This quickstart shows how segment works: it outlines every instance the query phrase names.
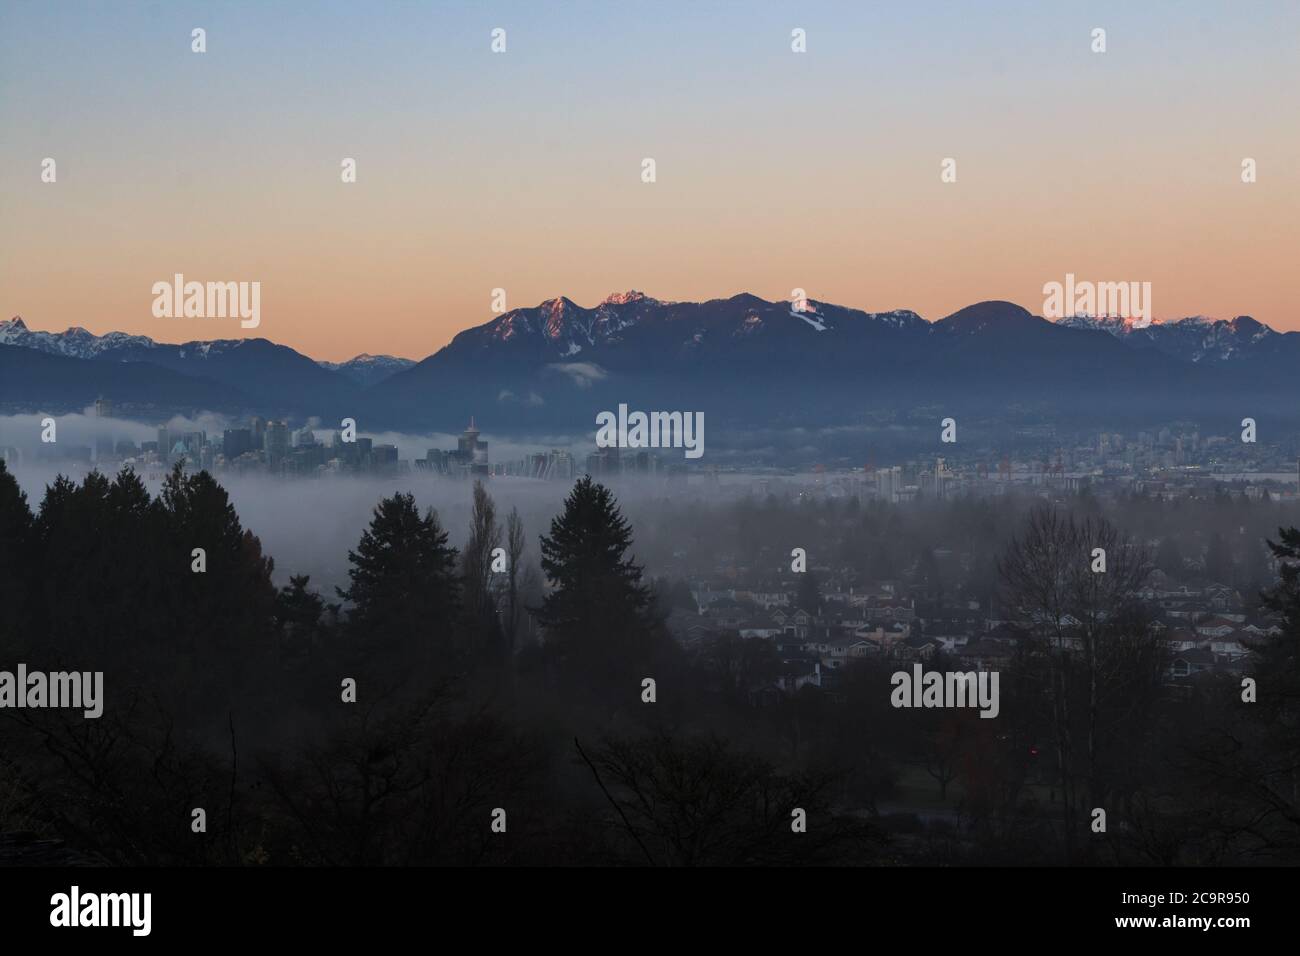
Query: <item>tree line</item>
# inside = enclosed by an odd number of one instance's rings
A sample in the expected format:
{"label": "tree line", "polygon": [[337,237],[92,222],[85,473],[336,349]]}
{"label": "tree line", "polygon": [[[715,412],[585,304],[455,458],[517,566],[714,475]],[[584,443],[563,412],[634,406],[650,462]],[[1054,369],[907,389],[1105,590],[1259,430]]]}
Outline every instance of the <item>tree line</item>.
{"label": "tree line", "polygon": [[[1212,677],[1173,695],[1162,679],[1160,642],[1133,594],[1152,557],[1090,508],[1028,514],[999,554],[998,587],[1030,626],[1003,678],[1002,715],[992,722],[958,711],[895,710],[888,704],[891,661],[861,661],[834,690],[760,695],[784,670],[772,642],[721,634],[686,648],[668,634],[664,617],[683,602],[681,583],[649,579],[635,556],[633,527],[609,489],[587,477],[577,481],[534,549],[515,510],[501,518],[487,488],[476,483],[468,540],[455,548],[437,514],[402,493],[381,500],[349,559],[347,585],[322,596],[303,575],[276,589],[273,563],[211,475],[173,470],[153,497],[131,470],[51,483],[35,511],[0,462],[0,664],[105,672],[105,715],[96,721],[56,710],[0,710],[0,831],[34,831],[96,859],[129,864],[319,865],[490,864],[738,865],[907,862],[1172,863],[1294,861],[1300,852],[1300,801],[1296,800],[1300,532],[1285,529],[1271,546],[1282,571],[1265,596],[1285,625],[1255,656],[1259,703],[1242,704],[1236,680]],[[1072,559],[1102,542],[1112,557],[1106,578],[1080,574]],[[1089,829],[1089,810],[1101,804],[1110,814],[1104,835]],[[204,808],[206,827],[194,831],[193,809]],[[492,828],[495,810],[505,811],[505,832]],[[645,700],[644,679],[655,680],[654,703]]]}

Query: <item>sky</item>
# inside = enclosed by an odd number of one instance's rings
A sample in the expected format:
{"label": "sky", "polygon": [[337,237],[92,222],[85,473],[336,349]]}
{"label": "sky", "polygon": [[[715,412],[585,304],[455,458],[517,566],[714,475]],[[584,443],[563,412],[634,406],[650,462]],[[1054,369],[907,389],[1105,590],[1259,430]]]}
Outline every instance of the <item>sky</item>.
{"label": "sky", "polygon": [[[113,2],[0,0],[0,317],[21,315],[31,328],[132,332],[164,341],[262,336],[330,361],[365,352],[424,358],[464,329],[489,321],[495,288],[513,309],[564,294],[585,307],[629,288],[666,300],[708,300],[747,291],[774,300],[803,288],[810,298],[875,311],[907,307],[933,321],[976,301],[1005,298],[1041,313],[1044,283],[1077,280],[1151,282],[1155,318],[1250,315],[1279,329],[1300,330],[1293,292],[1300,238],[1300,2],[1267,2],[689,2]],[[154,317],[152,286],[179,273],[189,280],[261,282],[261,325],[244,330],[237,319]],[[1242,159],[1255,159],[1258,181],[1242,183]],[[193,28],[206,30],[206,53],[191,52]],[[341,182],[343,159],[356,160],[357,182]],[[793,29],[806,30],[806,53],[791,51]],[[1093,29],[1106,29],[1106,52],[1093,53]],[[941,181],[944,159],[956,159],[956,182]],[[506,52],[491,51],[493,29],[505,29]],[[42,182],[43,159],[55,159],[56,182]],[[655,182],[642,182],[642,159],[655,159]]]}

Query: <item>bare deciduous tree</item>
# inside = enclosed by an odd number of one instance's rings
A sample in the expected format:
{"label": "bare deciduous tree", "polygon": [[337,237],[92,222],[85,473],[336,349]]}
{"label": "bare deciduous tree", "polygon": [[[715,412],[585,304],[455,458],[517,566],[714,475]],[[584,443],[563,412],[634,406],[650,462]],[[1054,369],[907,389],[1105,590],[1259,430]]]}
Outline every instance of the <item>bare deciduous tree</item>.
{"label": "bare deciduous tree", "polygon": [[462,555],[462,571],[465,583],[466,608],[472,621],[486,627],[495,625],[496,611],[492,582],[493,551],[501,544],[501,528],[497,522],[495,504],[480,480],[474,483],[470,536]]}
{"label": "bare deciduous tree", "polygon": [[1119,785],[1110,750],[1139,715],[1154,703],[1163,655],[1136,593],[1152,570],[1150,555],[1104,519],[1089,515],[1081,520],[1048,504],[1031,511],[1023,534],[1013,538],[998,565],[1008,603],[1031,624],[1054,738],[1058,781],[1062,792],[1062,819],[1067,857],[1074,855],[1074,838],[1090,807],[1103,806]]}
{"label": "bare deciduous tree", "polygon": [[508,645],[512,658],[516,647],[519,623],[519,568],[526,545],[526,541],[523,523],[517,508],[513,507],[507,518],[506,533],[506,548],[508,560],[508,619],[506,624]]}

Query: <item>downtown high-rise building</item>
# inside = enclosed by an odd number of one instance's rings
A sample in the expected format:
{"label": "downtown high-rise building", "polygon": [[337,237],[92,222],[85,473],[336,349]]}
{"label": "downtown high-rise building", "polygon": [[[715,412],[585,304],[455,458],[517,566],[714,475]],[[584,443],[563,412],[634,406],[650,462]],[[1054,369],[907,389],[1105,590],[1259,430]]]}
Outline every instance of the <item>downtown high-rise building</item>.
{"label": "downtown high-rise building", "polygon": [[276,470],[286,458],[289,448],[289,427],[283,422],[271,421],[266,423],[263,444],[263,450],[266,456],[267,466]]}

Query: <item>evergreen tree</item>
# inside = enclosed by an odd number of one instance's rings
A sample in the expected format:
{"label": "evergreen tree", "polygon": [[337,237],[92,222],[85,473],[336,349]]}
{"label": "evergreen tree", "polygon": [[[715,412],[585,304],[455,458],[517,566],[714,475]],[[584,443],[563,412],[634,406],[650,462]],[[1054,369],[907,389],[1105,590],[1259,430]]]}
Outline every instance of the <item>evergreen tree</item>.
{"label": "evergreen tree", "polygon": [[179,623],[168,614],[168,601],[161,598],[176,586],[173,569],[163,563],[169,552],[164,515],[161,505],[151,497],[143,482],[133,470],[124,466],[108,488],[104,498],[105,512],[102,523],[92,532],[103,540],[105,565],[103,574],[110,594],[100,611],[113,637],[115,655],[121,658],[132,657],[138,664],[153,669],[157,651],[170,642]]}
{"label": "evergreen tree", "polygon": [[290,576],[290,583],[281,589],[276,600],[276,619],[285,637],[287,645],[295,652],[311,653],[321,630],[321,619],[324,608],[324,601],[318,594],[308,589],[309,575]]}
{"label": "evergreen tree", "polygon": [[675,609],[692,613],[698,613],[699,609],[698,603],[687,581],[681,578],[673,579],[667,593],[670,606]]}
{"label": "evergreen tree", "polygon": [[36,564],[34,529],[34,518],[28,506],[27,499],[14,478],[7,470],[4,460],[0,458],[0,652],[15,649],[19,641],[28,641],[29,635],[25,632],[29,622],[28,603],[31,583]]}
{"label": "evergreen tree", "polygon": [[646,645],[652,624],[647,613],[651,596],[641,582],[641,568],[625,555],[632,542],[632,532],[609,490],[586,475],[576,483],[565,502],[563,513],[552,520],[549,534],[540,538],[542,568],[554,589],[545,597],[539,616],[548,643],[559,655],[599,667],[617,660],[631,662]]}
{"label": "evergreen tree", "polygon": [[814,615],[819,613],[822,600],[820,585],[816,572],[806,571],[800,574],[796,595],[796,607]]}
{"label": "evergreen tree", "polygon": [[1293,527],[1279,530],[1279,541],[1266,542],[1277,563],[1278,583],[1264,595],[1264,605],[1282,616],[1282,633],[1259,643],[1254,650],[1264,669],[1277,681],[1282,694],[1275,695],[1295,708],[1300,708],[1300,529]]}
{"label": "evergreen tree", "polygon": [[85,669],[100,668],[113,636],[110,629],[111,608],[118,602],[110,580],[114,557],[110,540],[100,531],[109,525],[108,480],[95,470],[85,476],[80,486],[60,474],[47,488],[35,523],[40,543],[40,615],[47,659],[72,664]]}
{"label": "evergreen tree", "polygon": [[[270,659],[275,629],[276,591],[271,579],[274,561],[263,554],[259,538],[243,528],[224,488],[206,470],[188,476],[179,463],[164,481],[159,507],[168,529],[163,564],[163,592],[155,597],[159,601],[170,599],[174,647],[180,666],[194,669],[193,677],[178,678],[178,684],[192,679],[198,702],[211,704],[210,716],[225,715],[236,697],[250,700],[256,689],[249,679]],[[201,558],[195,555],[196,548],[203,551]]]}
{"label": "evergreen tree", "polygon": [[353,633],[368,647],[410,648],[428,661],[436,644],[449,645],[449,636],[459,604],[459,585],[455,575],[457,551],[447,545],[448,536],[431,508],[421,517],[412,494],[396,494],[379,502],[374,511],[372,521],[355,551],[349,551],[351,586],[337,591],[340,597],[352,604],[348,620]]}
{"label": "evergreen tree", "polygon": [[132,673],[144,668],[156,670],[163,665],[156,656],[179,627],[178,608],[170,598],[178,583],[166,566],[169,549],[161,511],[135,472],[125,467],[112,482],[98,472],[90,472],[79,486],[60,475],[47,489],[34,525],[35,562],[41,568],[32,593],[36,606],[34,631],[39,631],[48,656],[82,669],[107,659],[119,674],[119,683],[128,683]]}

